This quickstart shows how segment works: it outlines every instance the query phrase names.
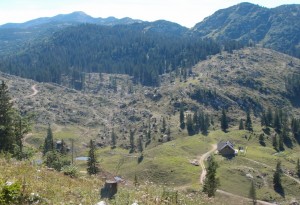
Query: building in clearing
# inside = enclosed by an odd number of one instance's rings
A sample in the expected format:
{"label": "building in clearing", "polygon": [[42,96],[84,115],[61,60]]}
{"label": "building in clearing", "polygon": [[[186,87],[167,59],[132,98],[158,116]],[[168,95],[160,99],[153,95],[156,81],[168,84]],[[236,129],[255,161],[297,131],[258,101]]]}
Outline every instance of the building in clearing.
{"label": "building in clearing", "polygon": [[233,143],[232,143],[229,141],[220,141],[217,146],[218,153],[223,156],[231,156],[235,155],[236,151],[235,151]]}

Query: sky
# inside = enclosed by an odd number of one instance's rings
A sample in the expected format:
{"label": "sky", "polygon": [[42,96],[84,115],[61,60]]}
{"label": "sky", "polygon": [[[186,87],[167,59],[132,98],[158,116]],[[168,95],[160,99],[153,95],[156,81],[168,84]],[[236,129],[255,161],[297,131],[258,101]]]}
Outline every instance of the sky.
{"label": "sky", "polygon": [[[65,14],[77,11],[82,11],[94,17],[100,17],[105,18],[111,16],[118,18],[128,17],[148,21],[153,21],[162,19],[178,23],[184,26],[191,28],[197,23],[201,21],[206,17],[213,14],[217,10],[229,7],[245,1],[237,0],[146,0],[66,0],[0,0],[0,25],[7,23],[20,23],[40,17],[51,17],[60,14]],[[248,2],[269,8],[273,8],[283,4],[300,4],[300,0],[248,0]]]}

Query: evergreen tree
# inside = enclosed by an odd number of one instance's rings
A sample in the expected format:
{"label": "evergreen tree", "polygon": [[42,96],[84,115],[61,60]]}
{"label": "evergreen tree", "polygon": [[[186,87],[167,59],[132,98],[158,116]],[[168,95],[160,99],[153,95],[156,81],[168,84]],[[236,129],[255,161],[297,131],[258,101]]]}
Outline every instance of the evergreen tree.
{"label": "evergreen tree", "polygon": [[245,129],[249,131],[253,131],[252,124],[252,122],[250,114],[250,110],[248,110],[246,114],[247,116],[246,115]]}
{"label": "evergreen tree", "polygon": [[278,144],[277,139],[277,135],[274,135],[272,139],[272,143],[273,147],[277,152],[278,150]]}
{"label": "evergreen tree", "polygon": [[44,142],[43,152],[44,156],[47,152],[52,151],[54,150],[54,146],[53,135],[52,130],[50,126],[50,123],[47,130],[47,135]]}
{"label": "evergreen tree", "polygon": [[13,145],[16,142],[14,130],[14,115],[13,104],[9,101],[11,100],[9,96],[8,89],[7,85],[6,85],[3,80],[0,86],[0,151],[8,152],[12,153],[13,151]]}
{"label": "evergreen tree", "polygon": [[219,181],[217,177],[216,176],[216,171],[218,167],[218,165],[216,161],[214,160],[213,156],[211,156],[209,161],[208,162],[207,172],[205,180],[204,179],[203,192],[204,192],[209,196],[207,197],[211,197],[215,196],[215,193],[219,184]]}
{"label": "evergreen tree", "polygon": [[135,151],[134,136],[134,130],[130,130],[130,134],[129,138],[130,142],[130,153],[133,153]]}
{"label": "evergreen tree", "polygon": [[116,148],[116,139],[117,141],[116,137],[117,138],[115,133],[114,130],[115,129],[112,129],[111,138],[111,147],[112,149]]}
{"label": "evergreen tree", "polygon": [[143,148],[143,141],[142,137],[139,137],[137,141],[137,147],[139,152],[142,153],[144,149]]}
{"label": "evergreen tree", "polygon": [[67,153],[67,146],[65,142],[64,141],[63,139],[61,142],[61,145],[60,150],[59,150],[62,155],[66,155]]}
{"label": "evergreen tree", "polygon": [[282,171],[281,167],[281,163],[282,162],[278,161],[276,167],[273,177],[273,182],[274,190],[279,193],[282,194],[283,194],[283,188],[281,182]]}
{"label": "evergreen tree", "polygon": [[244,126],[243,121],[244,120],[240,119],[239,128],[239,130],[244,130]]}
{"label": "evergreen tree", "polygon": [[284,146],[282,133],[281,135],[280,133],[278,143],[278,147],[279,151],[284,151]]}
{"label": "evergreen tree", "polygon": [[253,180],[252,180],[250,189],[249,194],[249,198],[253,199],[252,200],[253,205],[256,205],[257,203],[256,190],[255,185]]}
{"label": "evergreen tree", "polygon": [[162,125],[161,132],[164,133],[166,132],[166,121],[164,117],[162,119]]}
{"label": "evergreen tree", "polygon": [[266,146],[265,141],[264,134],[260,134],[259,137],[259,142],[262,146]]}
{"label": "evergreen tree", "polygon": [[203,121],[204,121],[201,127],[202,127],[201,130],[202,134],[206,135],[207,133],[208,135],[208,130],[210,126],[210,120],[208,115],[206,114],[207,115],[203,115],[203,119],[204,117]]}
{"label": "evergreen tree", "polygon": [[279,133],[281,130],[281,125],[280,114],[278,110],[276,110],[275,113],[274,117],[274,121],[273,126],[276,132]]}
{"label": "evergreen tree", "polygon": [[15,140],[16,140],[15,144],[14,155],[17,159],[21,160],[25,157],[23,151],[23,139],[24,135],[30,131],[30,116],[23,117],[19,116],[17,116],[15,122]]}
{"label": "evergreen tree", "polygon": [[198,134],[200,129],[200,125],[198,113],[199,112],[195,111],[193,117],[193,129],[195,134]]}
{"label": "evergreen tree", "polygon": [[193,128],[193,122],[191,114],[188,114],[187,116],[187,120],[186,125],[188,133],[190,136],[194,134],[194,129],[193,131],[194,126]]}
{"label": "evergreen tree", "polygon": [[182,105],[181,104],[180,111],[180,128],[183,129],[185,128],[185,119],[183,118],[185,118],[184,114],[184,110]]}
{"label": "evergreen tree", "polygon": [[299,157],[297,161],[296,172],[297,175],[300,179],[300,162]]}
{"label": "evergreen tree", "polygon": [[266,120],[266,126],[268,127],[272,126],[273,120],[273,116],[272,109],[269,107],[267,111]]}
{"label": "evergreen tree", "polygon": [[95,144],[93,140],[90,140],[90,148],[88,156],[87,167],[87,173],[90,175],[97,174],[99,171],[99,169],[97,165],[97,160],[95,152],[96,152],[96,148]]}
{"label": "evergreen tree", "polygon": [[228,119],[227,118],[225,109],[222,109],[221,123],[221,127],[222,131],[227,132],[228,126],[229,128],[228,123]]}

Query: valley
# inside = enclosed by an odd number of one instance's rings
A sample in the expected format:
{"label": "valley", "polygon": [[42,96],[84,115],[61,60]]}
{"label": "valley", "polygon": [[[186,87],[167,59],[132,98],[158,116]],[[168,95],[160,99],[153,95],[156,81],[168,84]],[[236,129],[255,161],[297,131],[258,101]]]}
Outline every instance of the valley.
{"label": "valley", "polygon": [[[299,5],[284,5],[271,9],[248,3],[242,3],[225,9],[221,9],[189,29],[178,24],[163,20],[151,22],[128,18],[95,18],[80,12],[36,19],[20,24],[11,23],[0,26],[0,204],[98,204],[103,200],[107,204],[189,205],[210,204],[287,204],[296,205],[300,203],[300,88],[299,29]],[[113,186],[117,183],[117,194],[112,194]]]}

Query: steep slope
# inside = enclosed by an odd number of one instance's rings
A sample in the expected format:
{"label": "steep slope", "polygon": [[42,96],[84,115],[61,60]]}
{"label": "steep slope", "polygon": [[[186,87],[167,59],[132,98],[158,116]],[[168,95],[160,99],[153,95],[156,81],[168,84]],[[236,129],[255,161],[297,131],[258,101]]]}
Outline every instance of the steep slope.
{"label": "steep slope", "polygon": [[220,41],[233,40],[237,40],[247,44],[250,43],[260,43],[265,46],[276,50],[300,57],[299,51],[300,41],[299,37],[300,27],[300,5],[285,5],[272,9],[262,7],[248,3],[242,3],[225,9],[219,10],[199,23],[191,30],[192,34],[204,38],[213,38]]}
{"label": "steep slope", "polygon": [[[132,78],[126,75],[88,73],[84,74],[84,88],[82,92],[59,85],[37,82],[2,73],[0,79],[6,81],[9,85],[10,91],[17,107],[25,113],[34,112],[37,124],[54,123],[60,125],[67,125],[88,128],[92,131],[84,136],[88,138],[92,136],[101,136],[103,141],[109,141],[110,137],[109,131],[115,126],[115,132],[120,136],[128,134],[129,128],[135,128],[138,134],[143,135],[146,126],[151,118],[152,126],[151,133],[159,138],[164,137],[160,133],[160,123],[163,118],[167,119],[166,123],[170,127],[173,138],[184,135],[178,128],[179,110],[181,102],[184,106],[186,111],[203,110],[218,122],[221,108],[228,108],[231,124],[236,124],[241,116],[245,115],[245,110],[251,108],[256,116],[269,107],[274,108],[281,108],[292,116],[299,116],[300,112],[299,107],[295,106],[289,97],[286,87],[286,76],[300,72],[300,60],[268,49],[256,48],[248,48],[241,50],[212,56],[196,65],[192,70],[193,74],[188,77],[186,82],[182,82],[182,77],[174,72],[160,76],[161,87],[157,88],[140,86],[132,83]],[[36,84],[37,95],[32,96],[33,91],[31,87]]]}

